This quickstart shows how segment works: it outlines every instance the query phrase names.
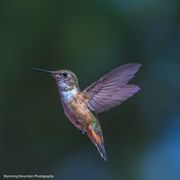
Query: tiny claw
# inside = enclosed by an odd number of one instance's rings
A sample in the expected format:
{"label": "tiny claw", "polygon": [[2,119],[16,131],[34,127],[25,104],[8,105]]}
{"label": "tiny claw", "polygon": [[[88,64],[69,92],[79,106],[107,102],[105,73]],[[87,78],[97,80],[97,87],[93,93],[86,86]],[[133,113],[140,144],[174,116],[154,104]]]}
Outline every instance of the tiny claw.
{"label": "tiny claw", "polygon": [[84,130],[80,130],[80,131],[83,136],[86,132]]}

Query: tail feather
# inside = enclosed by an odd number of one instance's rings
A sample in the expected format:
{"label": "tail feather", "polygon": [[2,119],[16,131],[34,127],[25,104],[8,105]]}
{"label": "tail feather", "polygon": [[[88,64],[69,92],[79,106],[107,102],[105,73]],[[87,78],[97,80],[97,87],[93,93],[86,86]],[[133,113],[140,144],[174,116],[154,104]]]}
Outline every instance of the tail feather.
{"label": "tail feather", "polygon": [[104,146],[104,144],[95,144],[95,145],[97,148],[102,158],[106,161],[107,161],[107,157],[106,152]]}
{"label": "tail feather", "polygon": [[93,128],[93,126],[91,125],[88,126],[87,134],[88,136],[94,144],[98,150],[102,158],[106,161],[107,161],[107,157],[104,145],[104,143],[102,131],[100,125],[101,124],[99,124],[97,129]]}

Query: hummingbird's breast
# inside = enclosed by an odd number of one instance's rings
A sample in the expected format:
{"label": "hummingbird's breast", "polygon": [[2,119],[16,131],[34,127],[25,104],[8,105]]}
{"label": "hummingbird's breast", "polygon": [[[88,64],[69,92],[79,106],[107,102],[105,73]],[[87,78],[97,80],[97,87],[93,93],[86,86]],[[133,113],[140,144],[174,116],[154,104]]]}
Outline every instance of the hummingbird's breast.
{"label": "hummingbird's breast", "polygon": [[69,120],[79,129],[86,131],[86,130],[88,126],[93,120],[95,118],[94,116],[87,106],[87,98],[83,93],[79,92],[78,92],[74,90],[73,92],[64,94],[62,95],[65,96],[61,101],[62,101],[62,105],[65,113]]}
{"label": "hummingbird's breast", "polygon": [[57,82],[61,99],[61,103],[65,114],[72,123],[79,129],[86,131],[88,125],[94,118],[94,116],[87,106],[88,97],[83,93],[81,92],[79,87],[77,83],[71,84],[66,82],[60,81]]}

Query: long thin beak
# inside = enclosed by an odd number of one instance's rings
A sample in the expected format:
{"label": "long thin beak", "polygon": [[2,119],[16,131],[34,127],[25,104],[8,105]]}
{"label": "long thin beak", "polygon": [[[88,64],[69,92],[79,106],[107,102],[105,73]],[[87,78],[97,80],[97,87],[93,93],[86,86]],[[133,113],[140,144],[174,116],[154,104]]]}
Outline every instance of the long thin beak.
{"label": "long thin beak", "polygon": [[36,68],[31,68],[32,70],[39,71],[45,73],[52,74],[50,75],[54,74],[53,71],[50,71]]}

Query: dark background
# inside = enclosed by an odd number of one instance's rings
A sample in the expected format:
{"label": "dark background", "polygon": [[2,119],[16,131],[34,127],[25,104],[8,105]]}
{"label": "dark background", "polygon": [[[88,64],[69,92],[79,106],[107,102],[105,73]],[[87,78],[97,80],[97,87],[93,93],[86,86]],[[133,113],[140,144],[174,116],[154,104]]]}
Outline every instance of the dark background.
{"label": "dark background", "polygon": [[[76,179],[81,180],[121,180],[178,180],[180,176],[180,58],[180,2],[176,0],[97,0],[86,1],[80,0],[74,1],[22,0],[0,1],[0,165],[0,175],[7,174],[54,174],[55,179],[66,180]],[[138,62],[143,65],[132,82],[139,85],[142,89],[139,93],[121,105],[99,116],[103,128],[105,143],[109,161],[104,163],[96,149],[86,136],[81,135],[66,118],[61,107],[58,93],[54,79],[47,75],[31,71],[29,67],[36,67],[50,70],[69,69],[76,73],[80,80],[80,85],[82,89],[117,66],[131,62]]]}

